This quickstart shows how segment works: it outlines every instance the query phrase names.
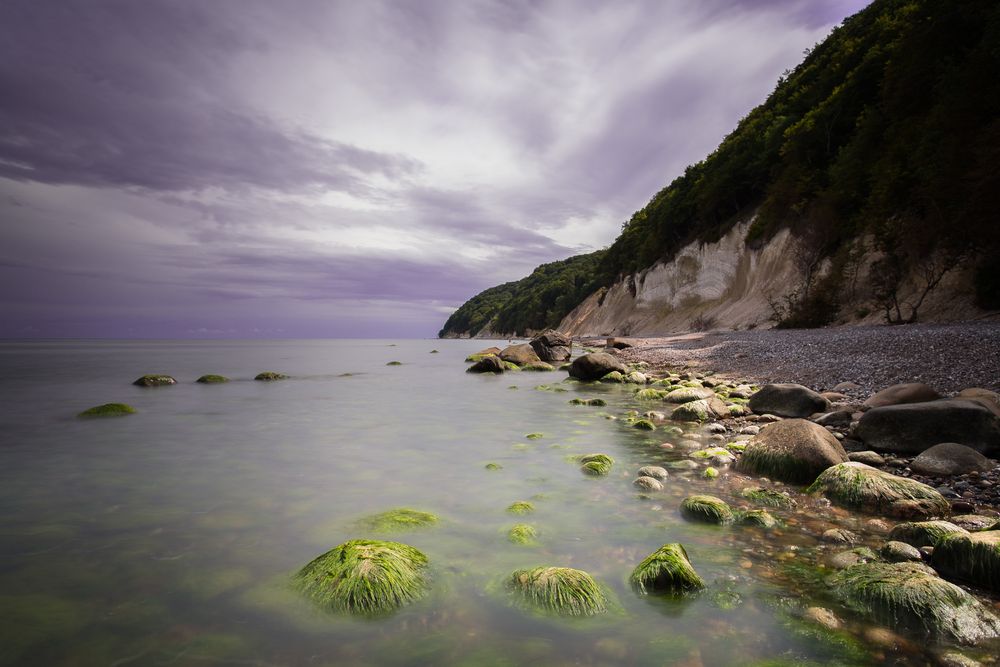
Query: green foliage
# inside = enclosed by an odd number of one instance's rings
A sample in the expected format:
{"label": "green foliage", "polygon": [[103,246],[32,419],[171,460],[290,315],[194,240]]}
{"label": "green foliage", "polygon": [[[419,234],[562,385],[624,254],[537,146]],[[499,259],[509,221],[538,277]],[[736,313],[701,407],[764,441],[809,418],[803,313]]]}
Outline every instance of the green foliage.
{"label": "green foliage", "polygon": [[507,589],[518,601],[543,612],[566,616],[590,616],[605,612],[608,605],[607,597],[601,587],[588,573],[576,569],[557,567],[541,567],[532,569],[517,570],[511,574],[507,581]]}
{"label": "green foliage", "polygon": [[367,540],[351,540],[316,558],[296,574],[293,581],[298,589],[321,606],[337,611],[368,615],[384,614],[422,596],[426,588],[425,570],[428,562],[427,557],[417,549],[401,543]]}

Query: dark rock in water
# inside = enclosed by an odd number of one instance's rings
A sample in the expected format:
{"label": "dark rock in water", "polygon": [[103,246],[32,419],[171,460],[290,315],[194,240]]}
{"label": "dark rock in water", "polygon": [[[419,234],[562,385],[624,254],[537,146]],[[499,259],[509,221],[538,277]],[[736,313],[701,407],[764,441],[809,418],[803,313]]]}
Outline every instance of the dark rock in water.
{"label": "dark rock in water", "polygon": [[922,383],[906,383],[891,386],[876,393],[863,402],[864,409],[894,405],[926,402],[940,399],[941,395],[931,387]]}
{"label": "dark rock in water", "polygon": [[829,467],[848,460],[847,454],[836,439],[825,428],[803,419],[789,419],[767,425],[750,441],[737,464],[737,469],[742,472],[761,475],[787,482],[804,484],[815,480],[818,475]]}
{"label": "dark rock in water", "polygon": [[228,377],[215,374],[207,374],[200,377],[196,380],[197,383],[208,384],[214,384],[230,382]]}
{"label": "dark rock in water", "polygon": [[903,542],[895,541],[888,541],[880,550],[879,554],[889,562],[922,562],[922,556],[919,550],[915,547]]}
{"label": "dark rock in water", "polygon": [[865,563],[850,567],[830,577],[831,590],[842,602],[878,622],[887,624],[897,631],[917,632],[933,639],[950,640],[970,644],[1000,636],[1000,619],[966,591],[940,578],[929,568],[920,563]]}
{"label": "dark rock in water", "polygon": [[931,565],[945,576],[969,583],[996,592],[1000,592],[1000,529],[962,534],[952,534],[944,537],[936,544],[931,560]]}
{"label": "dark rock in water", "polygon": [[907,454],[917,454],[937,444],[945,442],[958,442],[987,455],[1000,453],[1000,419],[985,407],[972,401],[952,399],[888,406],[871,409],[862,416],[854,434],[868,445],[875,449]]}
{"label": "dark rock in water", "polygon": [[946,499],[933,488],[911,479],[897,476],[857,462],[847,462],[835,465],[823,471],[807,491],[811,493],[820,493],[839,506],[871,512],[884,512],[896,516],[925,516],[946,515],[951,509]]}
{"label": "dark rock in water", "polygon": [[470,373],[494,373],[498,374],[504,372],[506,368],[505,363],[497,356],[489,355],[482,358],[466,370]]}
{"label": "dark rock in water", "polygon": [[572,362],[569,372],[570,376],[583,381],[591,381],[600,379],[611,372],[616,371],[624,375],[629,372],[627,367],[618,359],[606,353],[600,352],[581,356]]}
{"label": "dark rock in water", "polygon": [[537,355],[542,361],[549,362],[559,362],[569,360],[571,356],[572,346],[572,340],[567,336],[557,331],[548,331],[533,339],[530,344]]}
{"label": "dark rock in water", "polygon": [[859,542],[861,538],[857,534],[845,529],[831,528],[823,533],[821,537],[822,541],[831,543],[844,544],[855,544]]}
{"label": "dark rock in water", "polygon": [[253,379],[259,381],[274,381],[286,379],[290,376],[280,373],[276,372],[266,371],[259,374]]}
{"label": "dark rock in water", "polygon": [[513,363],[522,366],[541,361],[533,348],[530,344],[519,344],[509,346],[500,352],[499,356],[501,360]]}
{"label": "dark rock in water", "polygon": [[486,348],[470,355],[466,357],[465,361],[472,363],[476,362],[487,356],[493,355],[494,356],[498,356],[501,352],[501,348],[494,346]]}
{"label": "dark rock in water", "polygon": [[90,408],[78,414],[79,417],[87,418],[104,417],[117,417],[126,415],[136,413],[135,409],[127,404],[117,403],[109,403]]}
{"label": "dark rock in water", "polygon": [[815,413],[828,411],[831,403],[814,391],[804,386],[796,384],[770,384],[764,386],[749,399],[749,408],[756,414],[771,414],[783,417],[807,417]]}
{"label": "dark rock in water", "polygon": [[881,455],[876,452],[869,450],[866,451],[852,452],[848,454],[849,460],[859,462],[871,466],[876,467],[885,465],[886,461]]}
{"label": "dark rock in water", "polygon": [[917,456],[909,466],[913,471],[921,474],[938,476],[943,475],[960,475],[975,471],[982,472],[990,471],[996,463],[977,451],[964,445],[949,442],[932,446]]}
{"label": "dark rock in water", "polygon": [[168,375],[158,374],[148,374],[142,376],[133,382],[132,385],[147,387],[153,387],[171,385],[176,384],[176,380],[172,377]]}

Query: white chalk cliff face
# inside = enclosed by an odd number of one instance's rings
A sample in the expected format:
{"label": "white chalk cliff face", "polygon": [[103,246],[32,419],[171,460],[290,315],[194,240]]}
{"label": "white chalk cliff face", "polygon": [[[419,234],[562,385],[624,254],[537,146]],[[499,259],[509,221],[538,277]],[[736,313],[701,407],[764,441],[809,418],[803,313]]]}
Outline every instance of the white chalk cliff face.
{"label": "white chalk cliff face", "polygon": [[753,249],[747,247],[744,240],[751,220],[735,225],[719,242],[704,244],[696,242],[682,249],[672,261],[657,264],[592,295],[563,319],[558,329],[572,335],[646,335],[703,328],[745,328],[749,326],[767,326],[772,312],[768,298],[778,299],[800,283],[800,275],[793,258],[797,243],[787,230],[781,231],[761,248]]}

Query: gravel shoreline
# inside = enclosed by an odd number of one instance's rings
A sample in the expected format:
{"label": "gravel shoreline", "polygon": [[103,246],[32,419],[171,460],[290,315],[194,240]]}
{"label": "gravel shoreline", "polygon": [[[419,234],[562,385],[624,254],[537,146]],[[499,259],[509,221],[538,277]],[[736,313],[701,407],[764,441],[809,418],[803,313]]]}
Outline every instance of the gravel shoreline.
{"label": "gravel shoreline", "polygon": [[946,395],[974,386],[1000,392],[1000,322],[966,322],[960,323],[889,326],[859,326],[804,330],[717,331],[676,335],[671,337],[624,339],[635,346],[621,351],[621,358],[627,362],[645,361],[655,368],[689,367],[749,379],[759,383],[794,382],[819,390],[827,390],[842,382],[853,382],[860,386],[856,396],[863,398],[887,386],[907,382],[924,382]]}

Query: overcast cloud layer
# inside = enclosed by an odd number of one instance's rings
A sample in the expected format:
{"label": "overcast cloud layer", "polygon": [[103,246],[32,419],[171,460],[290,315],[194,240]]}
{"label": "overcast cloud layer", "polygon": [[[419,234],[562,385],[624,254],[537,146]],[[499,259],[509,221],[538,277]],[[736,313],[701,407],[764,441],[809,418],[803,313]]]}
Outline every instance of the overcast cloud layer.
{"label": "overcast cloud layer", "polygon": [[433,336],[452,309],[483,288],[525,276],[538,264],[606,246],[629,216],[690,163],[705,157],[748,110],[765,99],[780,74],[866,0],[566,1],[359,2],[234,0],[90,0],[72,1],[6,0],[0,12],[0,337],[242,337]]}

